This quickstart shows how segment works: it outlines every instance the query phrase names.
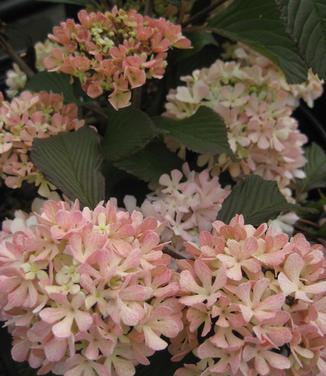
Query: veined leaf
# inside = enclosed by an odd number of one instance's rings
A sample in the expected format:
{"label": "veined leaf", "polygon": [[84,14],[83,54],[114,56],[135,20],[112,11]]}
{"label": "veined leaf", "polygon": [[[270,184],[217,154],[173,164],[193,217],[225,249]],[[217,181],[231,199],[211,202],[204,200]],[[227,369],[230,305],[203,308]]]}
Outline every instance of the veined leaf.
{"label": "veined leaf", "polygon": [[182,161],[173,153],[169,151],[163,143],[153,142],[143,149],[129,158],[118,161],[114,163],[115,166],[142,180],[149,182],[158,182],[159,177],[163,174],[169,172],[174,169],[181,169]]}
{"label": "veined leaf", "polygon": [[214,45],[217,46],[217,43],[212,34],[208,32],[200,31],[198,32],[193,32],[186,34],[187,38],[191,40],[192,46],[192,48],[187,50],[181,50],[177,51],[177,61],[180,61],[186,59],[195,55],[200,51],[206,46],[210,45]]}
{"label": "veined leaf", "polygon": [[153,120],[162,133],[170,136],[193,151],[200,153],[223,153],[232,154],[228,141],[226,127],[222,118],[217,113],[210,109],[202,106],[194,115],[188,118],[180,120],[177,120],[164,117],[155,117]]}
{"label": "veined leaf", "polygon": [[222,207],[217,218],[227,223],[237,214],[243,214],[247,224],[258,225],[276,217],[281,212],[290,208],[291,205],[287,203],[286,199],[280,192],[276,182],[271,181],[267,181],[256,175],[252,175],[247,177],[243,180],[236,184],[231,193],[222,204]]}
{"label": "veined leaf", "polygon": [[326,2],[323,0],[275,0],[279,7],[280,7],[282,20],[285,26],[286,31],[291,37],[296,44],[299,52],[304,58],[308,66],[312,68],[321,78],[326,78]]}
{"label": "veined leaf", "polygon": [[[286,76],[289,83],[298,83],[306,80],[308,69],[312,62],[306,61],[300,52],[297,44],[297,40],[293,39],[287,32],[290,28],[285,26],[285,11],[281,21],[281,2],[285,3],[290,1],[274,0],[235,0],[225,10],[214,17],[209,22],[209,26],[213,28],[216,32],[231,39],[245,43],[262,54],[269,58],[282,69]],[[316,49],[316,45],[319,40],[317,36],[316,38],[309,40],[310,44],[309,49]],[[293,0],[299,8],[299,3],[307,3],[312,0]],[[303,11],[300,15],[300,20],[310,16]],[[300,22],[296,30],[301,29],[303,25]],[[291,9],[291,16],[295,10]]]}
{"label": "veined leaf", "polygon": [[78,104],[79,102],[74,93],[73,86],[70,82],[69,76],[60,73],[48,72],[39,72],[29,79],[26,86],[26,89],[34,92],[47,91],[55,93],[62,94],[64,98],[65,103],[70,103],[74,102]]}
{"label": "veined leaf", "polygon": [[132,107],[129,107],[124,109],[110,113],[108,117],[108,121],[106,133],[102,145],[104,154],[107,160],[115,161],[126,158],[142,149],[154,138],[156,134],[154,125],[150,117],[145,113]]}
{"label": "veined leaf", "polygon": [[312,189],[326,187],[326,155],[322,148],[316,144],[312,144],[306,148],[305,154],[307,161],[307,163],[304,169],[306,176],[304,179],[297,179],[297,187],[299,192],[306,192]]}
{"label": "veined leaf", "polygon": [[83,206],[95,207],[97,203],[105,198],[105,187],[104,178],[100,171],[102,160],[99,143],[99,136],[95,131],[88,127],[84,127],[77,131],[69,133],[64,133],[45,139],[34,139],[31,155],[32,160],[39,169],[48,179],[52,183],[66,194],[71,200],[78,199]]}

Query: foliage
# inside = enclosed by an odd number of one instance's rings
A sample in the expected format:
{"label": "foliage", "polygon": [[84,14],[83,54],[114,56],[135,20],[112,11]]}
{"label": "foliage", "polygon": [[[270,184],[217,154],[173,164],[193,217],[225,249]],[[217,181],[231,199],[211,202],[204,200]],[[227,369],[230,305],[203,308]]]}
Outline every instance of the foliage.
{"label": "foliage", "polygon": [[85,127],[74,133],[65,133],[42,140],[38,139],[34,139],[31,155],[33,161],[44,174],[54,185],[58,187],[72,200],[79,199],[82,205],[91,207],[95,207],[97,203],[105,198],[104,178],[100,171],[102,159],[100,152],[99,142],[99,138],[95,131],[87,127]]}
{"label": "foliage", "polygon": [[233,189],[230,195],[226,198],[217,217],[227,223],[237,214],[243,214],[246,222],[254,225],[258,225],[276,217],[281,212],[287,210],[290,206],[278,189],[276,182],[265,181],[258,176],[252,175],[239,182]]}
{"label": "foliage", "polygon": [[319,0],[304,1],[288,0],[249,0],[245,1],[235,0],[225,11],[210,20],[209,25],[217,32],[232,39],[246,43],[275,62],[284,72],[290,84],[304,81],[307,75],[309,66],[324,79],[326,74],[324,61],[326,53],[326,35],[325,22],[326,6]]}

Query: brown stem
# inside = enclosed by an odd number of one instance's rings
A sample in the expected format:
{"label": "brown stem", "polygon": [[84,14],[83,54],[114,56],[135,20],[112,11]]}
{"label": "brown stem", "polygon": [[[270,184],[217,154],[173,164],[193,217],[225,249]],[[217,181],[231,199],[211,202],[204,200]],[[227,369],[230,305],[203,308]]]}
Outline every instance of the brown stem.
{"label": "brown stem", "polygon": [[322,238],[317,238],[317,241],[321,243],[322,245],[323,243],[323,245],[326,249],[326,240]]}
{"label": "brown stem", "polygon": [[319,229],[319,225],[311,221],[304,219],[299,219],[299,221],[297,222],[308,225],[312,227],[317,228]]}
{"label": "brown stem", "polygon": [[106,119],[107,119],[108,116],[106,112],[102,110],[102,108],[96,104],[87,103],[83,103],[82,105],[85,109],[89,110],[98,115]]}
{"label": "brown stem", "polygon": [[26,75],[30,79],[34,74],[33,70],[28,66],[25,62],[17,53],[11,45],[6,39],[5,36],[4,36],[0,34],[0,46],[7,54],[19,67]]}
{"label": "brown stem", "polygon": [[167,247],[163,249],[163,253],[165,253],[172,257],[172,258],[177,259],[185,259],[187,258],[178,252],[169,247]]}
{"label": "brown stem", "polygon": [[219,6],[229,0],[218,0],[213,3],[184,22],[183,21],[182,26],[183,28],[195,22],[199,19],[208,14]]}
{"label": "brown stem", "polygon": [[183,22],[183,21],[185,14],[185,5],[184,0],[181,0],[179,9],[178,20],[178,24],[182,24]]}
{"label": "brown stem", "polygon": [[151,16],[153,11],[153,0],[147,0],[145,5],[144,14],[144,15]]}

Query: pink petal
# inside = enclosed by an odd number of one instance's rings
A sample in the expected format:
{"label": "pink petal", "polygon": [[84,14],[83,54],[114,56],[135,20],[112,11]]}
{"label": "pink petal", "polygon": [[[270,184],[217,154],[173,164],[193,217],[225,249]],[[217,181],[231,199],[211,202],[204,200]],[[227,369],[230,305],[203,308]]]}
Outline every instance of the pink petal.
{"label": "pink petal", "polygon": [[53,326],[52,331],[55,336],[59,338],[67,338],[71,336],[71,329],[73,322],[73,317],[72,315],[68,315],[62,320],[58,323]]}
{"label": "pink petal", "polygon": [[42,320],[50,324],[54,323],[62,319],[66,315],[67,311],[66,309],[62,308],[44,308],[39,314]]}
{"label": "pink petal", "polygon": [[74,318],[75,318],[78,328],[83,332],[88,330],[91,326],[93,322],[93,318],[92,317],[89,313],[81,311],[76,311],[75,314]]}
{"label": "pink petal", "polygon": [[147,346],[156,351],[162,350],[166,348],[167,347],[167,343],[156,334],[150,327],[146,326],[144,326],[143,329],[145,338],[145,342],[147,345]]}
{"label": "pink petal", "polygon": [[66,340],[61,340],[53,339],[45,344],[44,347],[45,354],[47,359],[51,362],[57,362],[61,360],[64,356],[66,352],[67,347],[67,343]]}

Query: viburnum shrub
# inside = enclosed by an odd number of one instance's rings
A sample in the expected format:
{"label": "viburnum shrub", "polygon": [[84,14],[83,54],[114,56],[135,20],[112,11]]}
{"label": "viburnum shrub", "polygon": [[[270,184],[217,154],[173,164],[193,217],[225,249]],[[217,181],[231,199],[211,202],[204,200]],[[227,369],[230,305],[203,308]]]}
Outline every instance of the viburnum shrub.
{"label": "viburnum shrub", "polygon": [[325,129],[321,111],[324,105],[326,7],[321,0],[290,1],[256,0],[181,1],[169,0],[50,0],[59,3],[58,11],[38,22],[38,17],[54,10],[45,3],[32,19],[40,32],[38,42],[33,27],[26,27],[20,36],[19,52],[12,43],[20,29],[10,23],[14,12],[1,23],[0,48],[10,58],[1,65],[8,68],[0,84],[0,321],[4,322],[0,332],[0,375],[124,376],[326,376],[326,178]]}

